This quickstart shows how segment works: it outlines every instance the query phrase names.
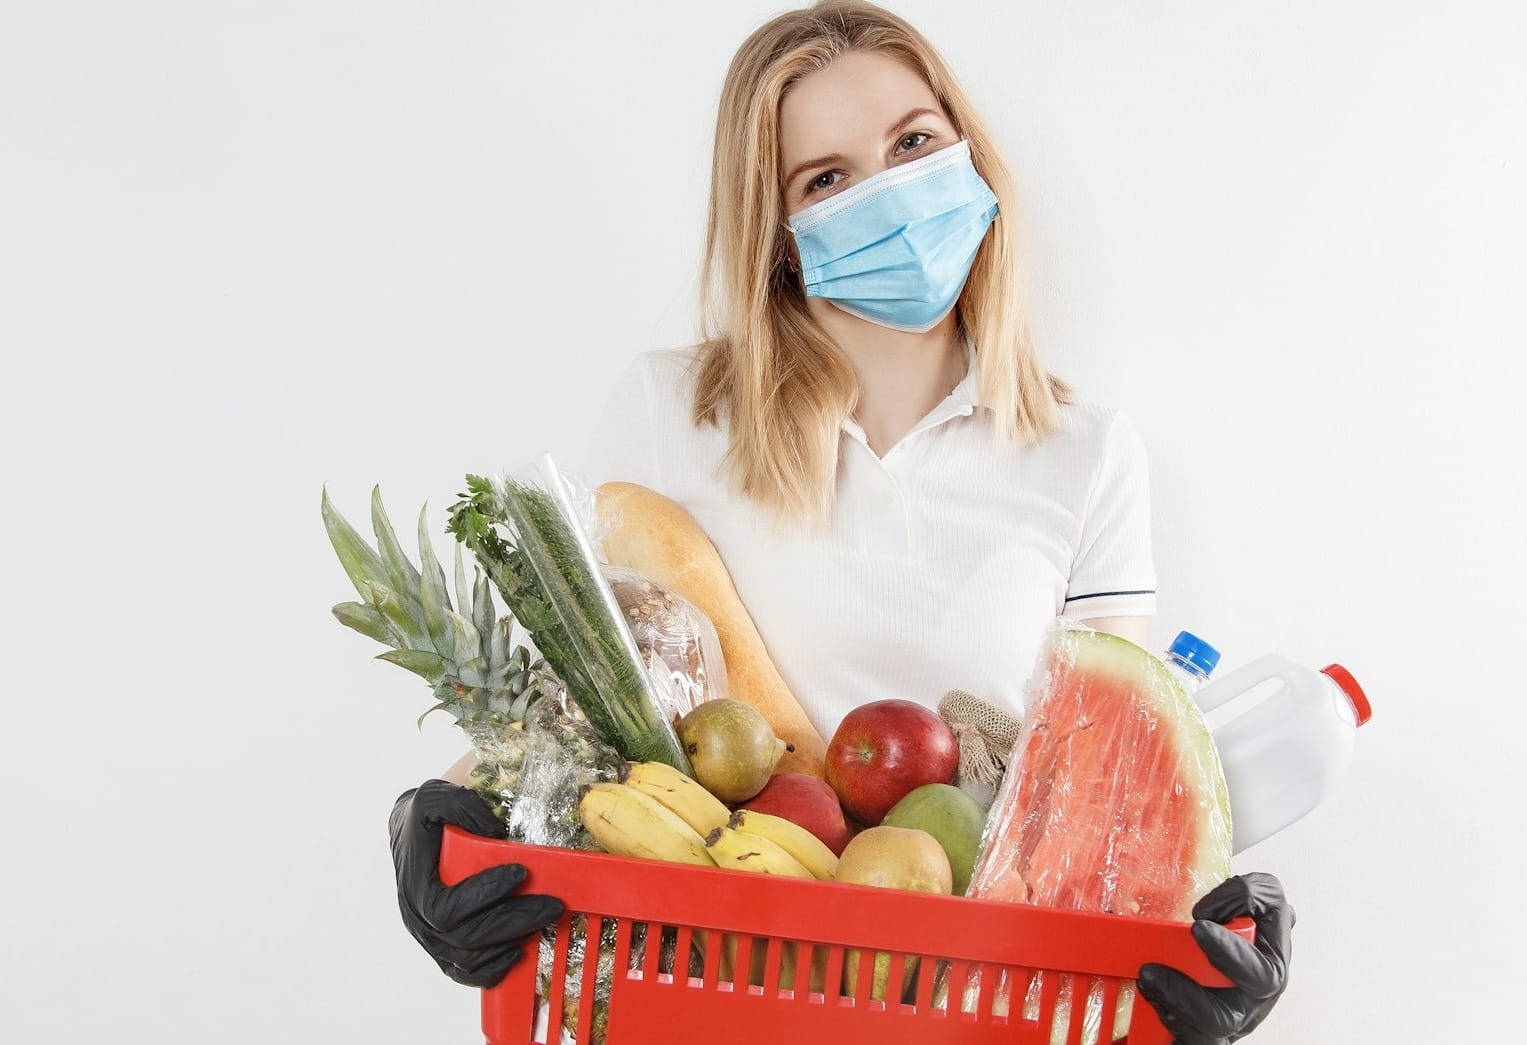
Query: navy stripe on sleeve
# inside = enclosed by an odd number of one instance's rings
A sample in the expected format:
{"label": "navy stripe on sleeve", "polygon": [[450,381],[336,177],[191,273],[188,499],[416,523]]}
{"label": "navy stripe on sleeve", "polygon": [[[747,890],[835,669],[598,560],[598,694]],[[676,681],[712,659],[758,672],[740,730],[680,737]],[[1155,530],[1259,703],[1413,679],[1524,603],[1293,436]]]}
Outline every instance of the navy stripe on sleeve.
{"label": "navy stripe on sleeve", "polygon": [[1124,590],[1094,593],[1080,596],[1068,597],[1063,601],[1067,603],[1103,597],[1135,595],[1157,594],[1154,589],[1145,589],[1143,590]]}

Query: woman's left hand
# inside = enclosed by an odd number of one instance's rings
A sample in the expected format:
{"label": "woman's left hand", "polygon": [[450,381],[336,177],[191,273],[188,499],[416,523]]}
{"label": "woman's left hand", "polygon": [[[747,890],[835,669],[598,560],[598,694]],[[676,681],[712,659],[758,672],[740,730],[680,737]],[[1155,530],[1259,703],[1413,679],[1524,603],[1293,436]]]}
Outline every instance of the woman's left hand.
{"label": "woman's left hand", "polygon": [[[1241,1039],[1262,1023],[1285,989],[1295,914],[1286,901],[1280,881],[1271,874],[1255,873],[1232,877],[1205,895],[1193,908],[1193,935],[1213,966],[1226,975],[1235,986],[1224,988],[1205,988],[1176,970],[1153,962],[1141,966],[1137,983],[1139,993],[1156,1009],[1165,1028],[1174,1035],[1174,1045],[1219,1045]],[[1218,924],[1242,915],[1250,916],[1256,924],[1255,945]]]}

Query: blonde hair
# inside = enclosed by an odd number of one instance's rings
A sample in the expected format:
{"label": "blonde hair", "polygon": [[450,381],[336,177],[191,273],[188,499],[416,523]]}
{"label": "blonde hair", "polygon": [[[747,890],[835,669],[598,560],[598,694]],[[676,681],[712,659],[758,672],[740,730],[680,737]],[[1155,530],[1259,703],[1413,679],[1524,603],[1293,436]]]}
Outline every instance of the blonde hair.
{"label": "blonde hair", "polygon": [[780,191],[779,104],[796,81],[849,51],[874,51],[896,58],[920,73],[969,145],[973,164],[998,197],[999,213],[981,244],[956,306],[957,322],[975,343],[980,376],[977,398],[1001,435],[1030,444],[1057,427],[1057,404],[1070,400],[1069,388],[1040,367],[1026,321],[1018,269],[1015,223],[1017,200],[1010,173],[998,156],[990,134],[946,64],[921,34],[889,11],[857,0],[818,0],[812,7],[778,15],[752,33],[739,48],[728,71],[718,107],[700,296],[700,334],[693,423],[727,424],[730,438],[725,463],[734,490],[775,512],[777,520],[822,520],[831,508],[836,475],[840,424],[856,405],[859,384],[851,362],[809,312],[803,291],[788,266],[794,250]]}

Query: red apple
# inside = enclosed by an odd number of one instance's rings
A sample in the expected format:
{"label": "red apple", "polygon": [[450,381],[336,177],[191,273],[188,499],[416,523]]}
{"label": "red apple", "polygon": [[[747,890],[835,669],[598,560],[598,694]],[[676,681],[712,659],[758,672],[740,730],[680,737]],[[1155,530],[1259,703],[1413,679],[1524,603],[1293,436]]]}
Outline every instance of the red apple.
{"label": "red apple", "polygon": [[826,749],[825,778],[851,816],[866,826],[877,826],[892,807],[912,790],[929,783],[952,783],[959,762],[958,742],[949,726],[933,711],[920,704],[904,699],[886,699],[862,705],[844,717]]}
{"label": "red apple", "polygon": [[778,816],[805,828],[830,848],[835,855],[840,855],[851,835],[837,795],[825,781],[814,776],[800,773],[776,773],[757,795],[743,803],[742,808]]}

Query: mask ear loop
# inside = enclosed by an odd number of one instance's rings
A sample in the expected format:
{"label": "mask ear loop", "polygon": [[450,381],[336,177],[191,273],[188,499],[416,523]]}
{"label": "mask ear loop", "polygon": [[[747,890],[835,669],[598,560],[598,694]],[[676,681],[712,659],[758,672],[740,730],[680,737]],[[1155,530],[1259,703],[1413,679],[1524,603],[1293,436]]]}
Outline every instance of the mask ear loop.
{"label": "mask ear loop", "polygon": [[799,263],[791,245],[793,234],[790,230],[788,225],[781,225],[778,240],[780,245],[775,262],[775,268],[784,274],[784,278],[799,285],[799,273]]}

